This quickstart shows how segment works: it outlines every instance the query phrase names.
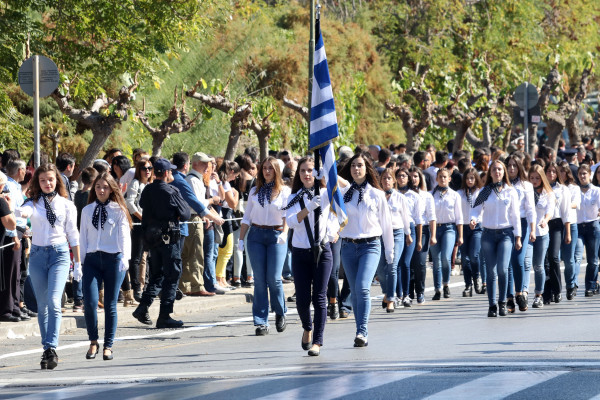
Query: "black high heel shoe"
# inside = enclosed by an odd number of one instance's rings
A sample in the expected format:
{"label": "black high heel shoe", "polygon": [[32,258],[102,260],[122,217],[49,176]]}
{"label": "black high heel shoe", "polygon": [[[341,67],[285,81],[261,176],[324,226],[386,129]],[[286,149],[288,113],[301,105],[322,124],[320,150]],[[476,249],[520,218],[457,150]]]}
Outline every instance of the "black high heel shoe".
{"label": "black high heel shoe", "polygon": [[104,351],[108,351],[107,350],[111,353],[109,354],[103,354],[103,360],[113,360],[113,352],[111,348],[104,348]]}
{"label": "black high heel shoe", "polygon": [[307,350],[311,349],[312,345],[311,344],[311,340],[312,338],[310,336],[312,335],[309,335],[309,338],[308,342],[304,342],[303,340],[304,338],[304,334],[301,340],[301,345],[303,350]]}
{"label": "black high heel shoe", "polygon": [[86,354],[86,359],[95,359],[99,351],[99,346],[96,342],[96,344],[90,344],[90,351],[92,346],[96,346],[96,350],[95,353],[90,353],[89,350]]}

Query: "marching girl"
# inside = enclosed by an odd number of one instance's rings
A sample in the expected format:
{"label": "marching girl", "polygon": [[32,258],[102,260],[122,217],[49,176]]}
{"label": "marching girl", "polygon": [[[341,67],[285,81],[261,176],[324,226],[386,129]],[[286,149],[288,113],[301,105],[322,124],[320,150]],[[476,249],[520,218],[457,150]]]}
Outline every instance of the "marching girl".
{"label": "marching girl", "polygon": [[81,224],[81,250],[83,265],[82,271],[77,271],[78,276],[83,273],[84,312],[90,345],[85,359],[94,359],[99,350],[98,337],[98,322],[96,305],[98,301],[98,282],[104,282],[105,330],[103,348],[103,360],[113,360],[112,347],[117,327],[117,301],[120,287],[129,267],[129,260],[131,256],[131,237],[132,221],[126,204],[118,184],[108,172],[104,172],[95,179],[88,204],[82,211]]}
{"label": "marching girl", "polygon": [[[410,307],[412,303],[411,297],[407,296],[410,292],[410,284],[412,280],[414,286],[414,277],[410,275],[413,273],[411,266],[418,240],[419,244],[419,248],[421,248],[422,226],[419,216],[422,215],[422,199],[409,182],[408,169],[401,168],[396,171],[396,179],[398,190],[403,196],[406,203],[406,210],[405,215],[408,219],[410,230],[410,235],[405,235],[405,245],[401,254],[397,269],[397,291],[404,296],[401,303],[405,307]],[[421,300],[424,300],[423,294],[424,288],[418,291],[421,295]],[[414,296],[414,288],[413,289],[413,298]]]}
{"label": "marching girl", "polygon": [[480,293],[480,257],[481,239],[482,231],[481,224],[477,224],[472,230],[469,225],[471,209],[479,193],[481,186],[481,180],[478,173],[474,168],[468,167],[463,174],[462,183],[462,188],[458,190],[461,201],[463,220],[463,244],[460,249],[461,251],[461,265],[465,284],[465,288],[463,292],[463,297],[472,297],[474,288],[476,293]]}
{"label": "marching girl", "polygon": [[600,188],[591,184],[591,173],[590,168],[587,164],[583,164],[578,169],[578,175],[581,194],[581,208],[577,211],[578,237],[585,249],[587,262],[585,278],[585,297],[592,297],[597,286],[598,262],[598,250],[600,242],[600,226],[598,222],[598,215],[600,203]]}
{"label": "marching girl", "polygon": [[[433,197],[426,189],[425,179],[422,171],[417,167],[414,166],[409,169],[409,180],[412,188],[419,196],[421,203],[421,213],[418,217],[419,221],[422,226],[422,233],[421,237],[417,236],[415,250],[411,262],[411,268],[415,272],[410,274],[412,278],[414,275],[414,289],[417,300],[417,304],[423,304],[425,300],[424,296],[426,272],[426,262],[430,247],[437,243],[436,234],[436,222],[435,205]],[[439,296],[434,296],[432,300],[439,300]]]}
{"label": "marching girl", "polygon": [[384,193],[380,188],[374,169],[369,162],[366,154],[359,153],[353,156],[341,171],[338,183],[341,188],[348,217],[348,223],[341,232],[342,243],[341,250],[341,258],[352,292],[352,302],[356,325],[356,336],[354,342],[354,347],[364,347],[368,345],[368,322],[370,311],[370,287],[378,266],[381,252],[381,246],[380,237],[382,237],[385,249],[385,257],[388,264],[392,263],[394,259],[394,240],[391,216]]}
{"label": "marching girl", "polygon": [[[292,269],[294,276],[297,309],[304,330],[301,342],[302,347],[311,356],[318,356],[323,342],[323,334],[327,317],[327,308],[328,304],[327,293],[328,283],[332,268],[332,254],[329,242],[335,242],[338,238],[339,225],[334,214],[330,212],[330,206],[326,190],[319,196],[315,194],[315,183],[320,184],[313,176],[314,160],[311,156],[300,159],[292,185],[292,193],[289,197],[286,216],[286,220],[289,227],[293,232],[291,243],[292,247]],[[321,246],[321,254],[315,259],[312,246]],[[314,329],[310,310],[311,300],[314,308]],[[317,233],[315,223],[316,216],[319,221]],[[306,230],[307,222],[310,233]]]}
{"label": "marching girl", "polygon": [[[471,210],[470,217],[470,226],[473,230],[480,222],[483,229],[481,244],[481,252],[484,257],[487,270],[487,289],[489,304],[488,317],[497,317],[498,313],[502,316],[506,315],[506,298],[508,282],[508,269],[513,248],[521,250],[521,226],[519,218],[519,207],[520,203],[517,191],[510,184],[505,165],[499,161],[494,161],[490,166],[484,186],[478,195]],[[498,282],[498,304],[496,300],[496,278]]]}
{"label": "marching girl", "polygon": [[519,197],[519,212],[521,227],[520,237],[522,238],[522,247],[518,248],[515,246],[513,250],[509,267],[508,286],[508,307],[512,313],[515,308],[515,300],[521,312],[526,311],[528,307],[528,293],[526,289],[529,287],[530,277],[531,260],[526,258],[531,256],[527,254],[528,243],[535,240],[535,210],[533,186],[527,179],[522,160],[514,155],[510,155],[505,161],[507,171],[510,182],[516,190]]}
{"label": "marching girl", "polygon": [[432,193],[434,199],[437,222],[437,230],[436,235],[437,243],[431,247],[431,251],[433,262],[433,271],[434,285],[436,292],[434,297],[438,297],[443,283],[443,294],[444,298],[450,298],[450,291],[448,285],[450,279],[452,254],[455,244],[462,245],[463,241],[463,235],[462,224],[463,220],[461,203],[459,194],[448,187],[450,180],[450,173],[446,168],[442,168],[437,171],[437,176],[436,180],[437,184]]}
{"label": "marching girl", "polygon": [[[395,307],[394,297],[398,281],[398,269],[406,242],[407,247],[412,245],[414,238],[414,224],[410,224],[407,206],[405,198],[395,189],[396,185],[393,168],[387,168],[380,174],[380,183],[386,197],[392,220],[392,226],[394,237],[394,259],[392,263],[388,264],[385,259],[385,246],[382,241],[382,252],[377,273],[385,296],[383,302],[388,313],[393,312]],[[408,296],[408,281],[406,281],[406,287],[404,291],[398,286],[398,291],[401,295],[402,303],[410,305],[410,300]],[[407,267],[405,271],[409,268],[412,251],[410,251]]]}
{"label": "marching girl", "polygon": [[[276,328],[278,332],[283,332],[286,327],[285,314],[287,310],[284,297],[283,285],[281,280],[284,260],[287,254],[287,235],[288,227],[286,223],[284,207],[291,190],[282,182],[279,164],[274,157],[268,157],[259,165],[256,181],[256,185],[251,192],[240,230],[240,237],[238,244],[239,251],[243,251],[245,246],[249,255],[254,273],[254,280],[253,317],[256,328],[255,332],[257,336],[263,336],[269,333],[268,315],[269,311],[269,292],[272,311],[276,312]],[[248,236],[244,242],[244,238],[248,231]]]}
{"label": "marching girl", "polygon": [[[543,307],[543,302],[542,295],[544,291],[546,276],[544,264],[545,258],[549,243],[549,233],[548,223],[554,214],[555,204],[555,198],[553,190],[547,180],[543,169],[539,164],[534,164],[529,171],[529,180],[534,188],[534,200],[536,216],[535,219],[535,239],[530,241],[529,246],[532,247],[532,263],[534,271],[535,283],[535,298],[532,305],[534,309]],[[524,290],[528,289],[525,285]]]}
{"label": "marching girl", "polygon": [[[69,245],[72,251],[76,272],[81,270],[79,246],[79,233],[77,229],[77,211],[74,203],[68,200],[67,190],[56,166],[52,164],[46,164],[37,168],[32,178],[28,193],[29,197],[21,207],[15,210],[15,217],[30,218],[32,234],[32,246],[30,251],[29,268],[38,308],[38,322],[44,351],[41,360],[41,369],[54,369],[58,364],[58,357],[55,350],[57,347],[62,315],[61,308],[61,299],[69,273],[70,265]],[[81,276],[75,278],[79,281]]]}
{"label": "marching girl", "polygon": [[570,197],[571,201],[568,213],[568,221],[570,224],[570,229],[571,243],[564,242],[561,247],[561,258],[564,262],[565,268],[564,272],[565,278],[566,294],[567,300],[571,300],[576,296],[578,285],[577,285],[580,268],[580,263],[575,261],[575,250],[578,244],[578,235],[577,212],[580,208],[581,202],[581,191],[575,180],[568,163],[564,161],[559,164],[558,168],[559,176],[562,180],[563,184],[567,187],[570,193]]}
{"label": "marching girl", "polygon": [[549,231],[548,262],[548,278],[543,295],[544,304],[549,304],[551,300],[557,303],[561,301],[562,283],[560,265],[560,253],[564,235],[564,244],[570,244],[572,241],[569,217],[569,212],[571,205],[571,195],[569,189],[562,184],[562,180],[559,173],[559,166],[554,162],[550,162],[544,169],[548,182],[552,188],[555,196],[556,204],[548,224]]}

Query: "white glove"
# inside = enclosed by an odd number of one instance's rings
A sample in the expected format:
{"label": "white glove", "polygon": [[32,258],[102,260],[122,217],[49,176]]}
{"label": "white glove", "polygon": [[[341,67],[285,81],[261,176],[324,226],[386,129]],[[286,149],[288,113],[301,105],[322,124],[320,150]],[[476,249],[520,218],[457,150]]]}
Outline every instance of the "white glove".
{"label": "white glove", "polygon": [[394,253],[393,248],[390,253],[386,254],[386,261],[389,263],[387,264],[392,264],[394,259]]}
{"label": "white glove", "polygon": [[321,166],[317,172],[317,170],[313,168],[312,175],[314,178],[319,180],[323,178],[324,174],[324,170]]}
{"label": "white glove", "polygon": [[119,267],[119,271],[121,272],[126,271],[129,269],[129,265],[128,261],[123,258],[120,259]]}
{"label": "white glove", "polygon": [[287,233],[282,233],[278,236],[277,243],[278,244],[285,244],[287,241]]}
{"label": "white glove", "polygon": [[316,195],[318,196],[314,196],[310,203],[306,206],[306,207],[309,212],[313,212],[316,209],[321,205],[321,199],[320,195]]}
{"label": "white glove", "polygon": [[238,245],[238,250],[242,252],[244,251],[244,240],[240,239],[239,238]]}
{"label": "white glove", "polygon": [[78,282],[81,281],[83,273],[82,268],[82,266],[80,262],[76,262],[74,263],[73,274],[73,279]]}

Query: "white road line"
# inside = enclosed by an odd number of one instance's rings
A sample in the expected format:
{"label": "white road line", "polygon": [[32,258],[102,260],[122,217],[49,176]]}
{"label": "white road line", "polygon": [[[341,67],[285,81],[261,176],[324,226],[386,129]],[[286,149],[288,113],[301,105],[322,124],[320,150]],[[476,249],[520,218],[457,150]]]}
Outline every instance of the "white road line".
{"label": "white road line", "polygon": [[401,371],[399,372],[371,372],[360,374],[350,374],[322,382],[311,384],[259,398],[261,400],[273,400],[307,398],[325,400],[338,398],[365,390],[368,390],[386,384],[413,377],[425,373],[425,371]]}
{"label": "white road line", "polygon": [[451,388],[437,393],[426,398],[426,400],[460,400],[470,398],[502,399],[510,395],[525,389],[559,376],[569,371],[531,371],[494,373]]}
{"label": "white road line", "polygon": [[118,390],[137,385],[135,384],[121,384],[119,385],[107,385],[101,386],[97,385],[81,387],[82,386],[75,386],[35,393],[19,397],[16,397],[16,399],[24,400],[29,399],[38,399],[42,398],[45,400],[60,400],[89,395],[93,394],[95,395],[102,392],[113,390]]}

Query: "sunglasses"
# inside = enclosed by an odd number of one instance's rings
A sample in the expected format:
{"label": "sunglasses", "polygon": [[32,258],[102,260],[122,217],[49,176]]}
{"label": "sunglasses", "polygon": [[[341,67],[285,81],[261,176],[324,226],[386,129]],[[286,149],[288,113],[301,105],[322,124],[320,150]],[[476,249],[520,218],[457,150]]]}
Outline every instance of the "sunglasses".
{"label": "sunglasses", "polygon": [[153,170],[153,167],[142,167],[142,170],[150,171]]}

